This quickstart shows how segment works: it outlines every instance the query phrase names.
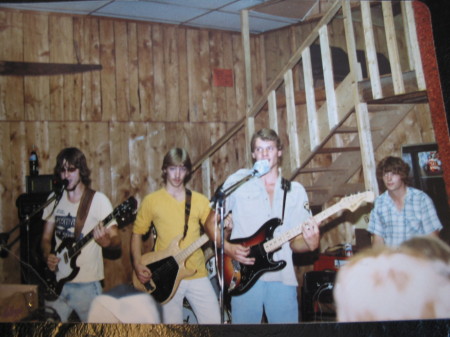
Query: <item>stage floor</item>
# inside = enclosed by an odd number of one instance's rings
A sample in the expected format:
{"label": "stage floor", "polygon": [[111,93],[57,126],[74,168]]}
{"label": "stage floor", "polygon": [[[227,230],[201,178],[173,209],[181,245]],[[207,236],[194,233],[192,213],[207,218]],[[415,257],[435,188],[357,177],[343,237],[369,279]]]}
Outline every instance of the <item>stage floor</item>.
{"label": "stage floor", "polygon": [[190,324],[178,325],[166,325],[160,324],[156,325],[136,324],[109,324],[57,323],[42,322],[34,323],[0,323],[0,336],[9,337],[26,337],[69,336],[86,337],[103,336],[107,337],[160,336],[200,337],[205,336],[256,336],[261,337],[268,336],[272,337],[277,336],[323,337],[327,336],[340,337],[383,336],[396,337],[400,336],[415,337],[431,336],[436,337],[450,337],[450,320],[421,320],[419,321],[402,321],[359,323],[308,323],[279,325],[275,324],[241,325],[226,324],[222,325],[194,325]]}

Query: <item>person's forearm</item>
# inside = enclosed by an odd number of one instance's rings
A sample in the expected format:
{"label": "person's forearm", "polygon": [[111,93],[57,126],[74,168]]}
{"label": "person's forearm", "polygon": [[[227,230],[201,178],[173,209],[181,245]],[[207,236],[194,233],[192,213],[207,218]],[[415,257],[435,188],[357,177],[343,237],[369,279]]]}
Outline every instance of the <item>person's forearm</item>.
{"label": "person's forearm", "polygon": [[142,236],[138,234],[133,233],[131,239],[131,252],[133,265],[141,263],[142,251],[141,252],[142,246]]}

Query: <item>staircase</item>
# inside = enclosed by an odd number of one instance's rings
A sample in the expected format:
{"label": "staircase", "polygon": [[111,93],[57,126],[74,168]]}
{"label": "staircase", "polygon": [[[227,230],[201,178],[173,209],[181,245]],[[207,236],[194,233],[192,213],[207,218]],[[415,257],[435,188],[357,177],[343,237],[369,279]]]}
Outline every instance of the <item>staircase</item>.
{"label": "staircase", "polygon": [[[334,3],[256,102],[251,97],[251,83],[248,20],[248,11],[242,11],[242,32],[245,56],[247,85],[247,101],[248,109],[246,115],[194,163],[194,170],[202,169],[203,191],[208,197],[217,186],[211,186],[211,159],[217,151],[245,128],[246,145],[255,130],[255,124],[272,128],[287,139],[284,150],[283,175],[302,183],[307,190],[311,205],[320,206],[334,197],[365,190],[371,190],[378,194],[378,188],[375,172],[376,166],[374,152],[416,104],[427,102],[426,88],[416,33],[412,1],[404,1],[400,4],[409,64],[409,69],[404,70],[400,68],[399,52],[392,3],[387,1],[375,2],[363,1],[356,3],[343,0]],[[348,59],[349,73],[337,83],[333,69],[333,62],[328,33],[329,25],[336,16],[343,18]],[[372,23],[373,11],[377,11],[384,24],[391,73],[380,76]],[[356,15],[363,25],[367,78],[362,77],[361,65],[358,61],[353,24]],[[318,42],[320,46],[323,80],[323,88],[318,88],[315,82],[311,57],[311,47]],[[364,183],[352,183],[352,178],[362,169]],[[304,91],[295,90],[297,78],[304,80]],[[247,153],[247,166],[251,166],[250,153]],[[279,126],[280,119],[285,122],[285,126]]]}

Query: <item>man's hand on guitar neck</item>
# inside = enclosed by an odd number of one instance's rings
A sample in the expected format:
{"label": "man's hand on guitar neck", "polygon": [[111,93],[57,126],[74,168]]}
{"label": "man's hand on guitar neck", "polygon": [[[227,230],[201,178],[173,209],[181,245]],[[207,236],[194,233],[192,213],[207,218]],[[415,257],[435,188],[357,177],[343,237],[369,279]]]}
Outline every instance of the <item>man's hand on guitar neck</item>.
{"label": "man's hand on guitar neck", "polygon": [[319,247],[320,240],[320,236],[319,225],[313,216],[306,221],[302,225],[302,235],[299,235],[291,241],[291,248],[294,252],[301,253],[299,252],[313,251]]}
{"label": "man's hand on guitar neck", "polygon": [[94,228],[93,233],[94,239],[97,244],[104,248],[119,248],[121,243],[120,238],[118,234],[117,226],[106,227],[101,224],[99,224]]}

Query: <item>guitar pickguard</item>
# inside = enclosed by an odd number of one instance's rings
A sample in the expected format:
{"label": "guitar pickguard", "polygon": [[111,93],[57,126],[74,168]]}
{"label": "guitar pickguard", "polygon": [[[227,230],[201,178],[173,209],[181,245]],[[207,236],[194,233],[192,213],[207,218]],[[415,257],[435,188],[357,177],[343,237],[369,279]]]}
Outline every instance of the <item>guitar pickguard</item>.
{"label": "guitar pickguard", "polygon": [[152,272],[152,279],[144,285],[148,292],[152,294],[158,302],[165,302],[169,297],[172,293],[179,269],[178,263],[176,261],[173,256],[170,256],[155,262],[148,264],[147,266]]}

